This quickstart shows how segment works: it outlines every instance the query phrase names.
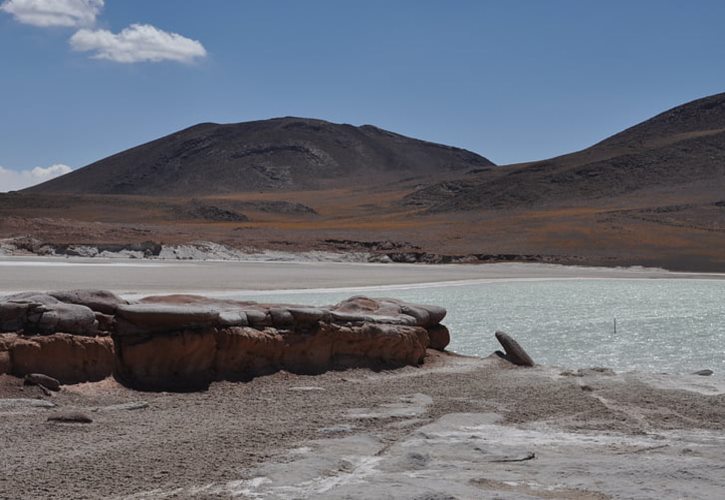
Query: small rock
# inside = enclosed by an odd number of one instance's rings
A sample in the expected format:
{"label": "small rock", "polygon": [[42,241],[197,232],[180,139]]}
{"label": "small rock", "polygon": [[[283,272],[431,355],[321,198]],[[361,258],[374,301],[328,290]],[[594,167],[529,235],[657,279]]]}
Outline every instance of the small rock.
{"label": "small rock", "polygon": [[33,373],[25,375],[24,381],[25,385],[38,385],[46,388],[53,391],[60,391],[60,383],[57,379],[43,374]]}
{"label": "small rock", "polygon": [[496,338],[503,347],[505,351],[505,358],[512,363],[521,366],[532,367],[534,366],[534,362],[530,356],[526,352],[513,338],[504,332],[498,331],[495,334]]}
{"label": "small rock", "polygon": [[63,423],[79,423],[88,424],[94,421],[88,416],[82,413],[76,412],[69,412],[67,413],[62,413],[48,417],[48,421],[58,422]]}
{"label": "small rock", "polygon": [[708,369],[702,369],[704,370],[700,370],[693,373],[693,375],[705,376],[709,376],[713,375],[714,372],[712,370]]}

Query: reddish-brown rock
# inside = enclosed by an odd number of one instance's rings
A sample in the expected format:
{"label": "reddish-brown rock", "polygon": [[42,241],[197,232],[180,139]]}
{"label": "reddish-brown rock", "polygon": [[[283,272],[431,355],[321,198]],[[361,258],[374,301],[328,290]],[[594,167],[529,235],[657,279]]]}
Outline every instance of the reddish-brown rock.
{"label": "reddish-brown rock", "polygon": [[189,330],[150,335],[143,338],[125,335],[116,337],[115,375],[122,383],[131,387],[148,390],[191,390],[205,387],[214,380],[245,380],[284,369],[293,373],[314,374],[329,370],[356,367],[383,368],[422,364],[429,341],[427,331],[420,327],[379,324],[365,324],[357,326],[346,326],[324,323],[312,331],[300,332],[270,328],[259,330],[249,327]]}
{"label": "reddish-brown rock", "polygon": [[11,347],[12,373],[17,376],[22,376],[33,373],[42,373],[57,379],[64,384],[101,380],[111,375],[113,370],[113,343],[109,337],[88,337],[59,333],[48,336],[18,337]]}
{"label": "reddish-brown rock", "polygon": [[190,390],[204,387],[213,379],[216,348],[215,329],[200,329],[198,330],[185,330],[142,337],[124,335],[114,337],[115,351],[114,375],[122,383],[133,388],[156,390]]}
{"label": "reddish-brown rock", "polygon": [[0,369],[19,375],[42,372],[65,383],[102,379],[113,372],[118,380],[130,387],[153,390],[191,390],[205,387],[214,380],[243,380],[280,370],[308,374],[352,367],[382,368],[422,364],[428,347],[443,350],[449,341],[449,332],[440,324],[446,310],[435,306],[411,304],[393,299],[372,299],[358,296],[329,307],[310,307],[281,304],[263,304],[186,295],[148,297],[130,305],[110,292],[74,290],[42,294],[33,292],[0,299],[0,322],[3,327],[17,329],[22,335],[0,343]]}

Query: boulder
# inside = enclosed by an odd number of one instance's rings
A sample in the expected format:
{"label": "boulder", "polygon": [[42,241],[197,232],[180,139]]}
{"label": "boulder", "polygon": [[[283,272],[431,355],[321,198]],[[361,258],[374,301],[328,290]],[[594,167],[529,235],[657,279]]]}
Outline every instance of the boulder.
{"label": "boulder", "polygon": [[86,306],[65,303],[47,294],[29,292],[6,297],[0,304],[0,331],[21,331],[28,333],[47,335],[58,332],[72,333],[78,335],[94,335],[99,328],[93,311]]}
{"label": "boulder", "polygon": [[128,334],[162,332],[185,329],[201,328],[213,326],[219,323],[219,311],[207,306],[159,304],[146,304],[138,304],[122,305],[118,307],[116,315],[117,321],[116,334]]}
{"label": "boulder", "polygon": [[59,302],[51,305],[37,304],[31,305],[28,310],[26,323],[24,329],[24,333],[35,333],[47,335],[59,332],[81,335],[95,335],[98,331],[98,323],[94,313],[89,307]]}
{"label": "boulder", "polygon": [[494,335],[505,350],[505,354],[504,358],[516,365],[528,367],[534,367],[534,362],[530,356],[524,350],[513,338],[504,332],[498,331]]}
{"label": "boulder", "polygon": [[440,323],[446,315],[446,309],[436,306],[413,304],[409,304],[399,300],[386,298],[380,299],[373,299],[362,296],[354,296],[332,307],[331,311],[342,321],[355,321],[347,318],[371,318],[378,318],[377,322],[395,322],[399,324],[406,324],[425,327],[430,327]]}
{"label": "boulder", "polygon": [[25,375],[24,380],[25,385],[38,385],[46,388],[52,391],[60,391],[60,382],[56,379],[52,377],[42,374],[36,373],[33,373]]}
{"label": "boulder", "polygon": [[87,307],[96,312],[111,315],[115,314],[118,306],[128,304],[128,302],[110,291],[104,290],[90,290],[83,289],[79,290],[52,291],[47,294],[62,302],[70,304],[82,305]]}

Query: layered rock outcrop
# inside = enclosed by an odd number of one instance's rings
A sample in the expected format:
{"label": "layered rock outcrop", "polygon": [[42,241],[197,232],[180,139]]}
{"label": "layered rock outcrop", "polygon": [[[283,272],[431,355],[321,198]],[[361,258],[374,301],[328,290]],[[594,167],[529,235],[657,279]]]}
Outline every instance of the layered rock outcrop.
{"label": "layered rock outcrop", "polygon": [[148,390],[193,390],[203,388],[214,380],[245,380],[280,370],[308,374],[352,367],[388,368],[423,363],[427,348],[444,349],[450,340],[448,330],[440,324],[447,311],[437,306],[415,305],[396,300],[355,297],[329,307],[313,307],[220,300],[188,295],[151,296],[131,304],[106,291],[64,291],[45,294],[25,293],[0,299],[0,333],[0,351],[0,373],[12,373],[21,376],[30,373],[43,373],[67,383],[101,379],[113,373],[120,382],[130,387]]}
{"label": "layered rock outcrop", "polygon": [[35,373],[41,373],[57,379],[66,384],[100,380],[113,374],[113,342],[110,336],[113,329],[113,314],[118,305],[128,303],[110,292],[97,290],[71,290],[45,293],[28,292],[0,298],[0,374],[9,373],[19,376]]}

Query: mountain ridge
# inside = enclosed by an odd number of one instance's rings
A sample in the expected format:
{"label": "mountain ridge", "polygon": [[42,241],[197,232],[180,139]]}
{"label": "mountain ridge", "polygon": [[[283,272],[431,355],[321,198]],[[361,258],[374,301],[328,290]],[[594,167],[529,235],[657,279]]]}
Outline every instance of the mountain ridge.
{"label": "mountain ridge", "polygon": [[298,117],[281,117],[272,119],[229,124],[201,123],[107,157],[68,174],[27,189],[35,193],[168,195],[203,195],[242,192],[311,189],[358,181],[375,174],[383,182],[414,176],[425,177],[495,165],[484,157],[464,149],[411,138],[370,125],[356,126]]}
{"label": "mountain ridge", "polygon": [[422,207],[432,212],[448,212],[483,208],[506,209],[596,200],[651,189],[693,189],[693,196],[698,196],[697,184],[710,183],[725,189],[725,92],[677,106],[609,137],[583,150],[545,160],[502,166],[473,177],[450,179],[430,185],[407,196],[404,201],[407,205]]}

